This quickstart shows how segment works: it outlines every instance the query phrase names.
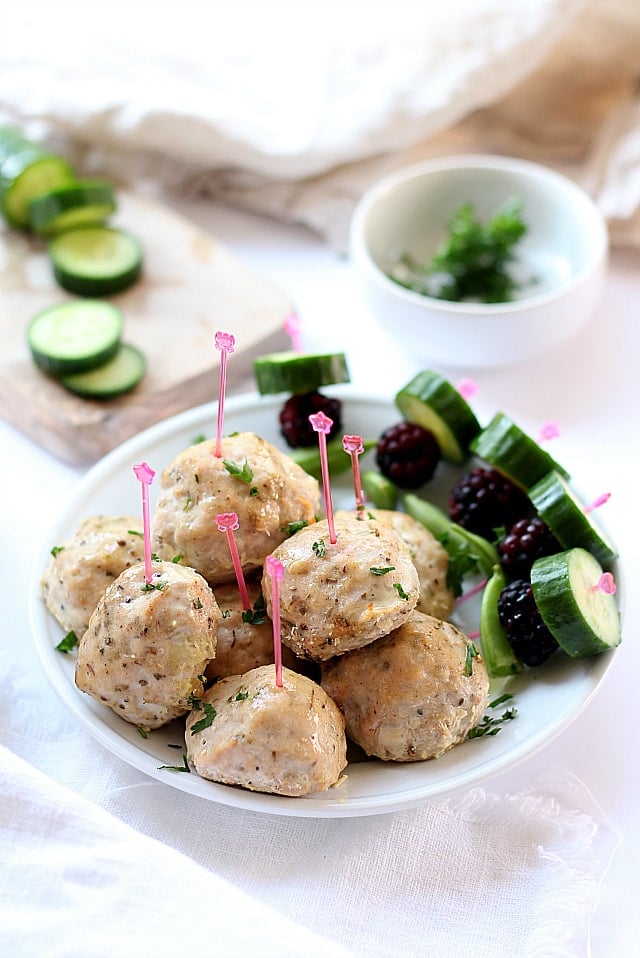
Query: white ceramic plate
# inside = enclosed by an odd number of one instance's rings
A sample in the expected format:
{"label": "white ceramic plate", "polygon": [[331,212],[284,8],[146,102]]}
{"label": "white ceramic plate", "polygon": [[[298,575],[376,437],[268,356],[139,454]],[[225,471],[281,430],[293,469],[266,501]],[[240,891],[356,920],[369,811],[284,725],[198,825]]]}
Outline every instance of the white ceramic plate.
{"label": "white ceramic plate", "polygon": [[[435,761],[401,764],[367,761],[351,762],[345,783],[329,791],[309,798],[290,798],[263,794],[210,782],[196,775],[161,769],[161,765],[180,766],[184,747],[183,730],[179,722],[151,733],[146,740],[129,724],[76,688],[74,681],[75,656],[62,654],[54,648],[63,635],[60,627],[47,610],[40,594],[39,578],[48,561],[50,548],[74,533],[82,520],[92,514],[135,514],[141,511],[140,487],[133,474],[132,465],[145,459],[159,475],[166,464],[198,435],[216,436],[217,403],[192,409],[148,429],[111,452],[86,474],[43,541],[31,588],[30,611],[37,652],[48,679],[69,710],[101,744],[130,765],[173,788],[223,804],[273,814],[314,817],[341,817],[385,813],[416,806],[433,797],[475,784],[538,751],[579,715],[599,685],[611,660],[611,653],[574,662],[559,654],[538,670],[531,670],[507,683],[519,715],[502,725],[499,734],[466,741]],[[277,414],[282,404],[282,397],[262,398],[255,395],[227,400],[223,431],[250,430],[283,447],[278,431]],[[374,438],[400,417],[392,403],[358,393],[345,386],[338,394],[344,397],[343,432]],[[331,479],[334,509],[354,505],[351,471]],[[429,487],[429,496],[442,504],[457,474],[441,466]],[[459,622],[471,630],[477,628],[477,606],[471,600],[460,606],[469,620]],[[152,515],[159,482],[149,488]]]}

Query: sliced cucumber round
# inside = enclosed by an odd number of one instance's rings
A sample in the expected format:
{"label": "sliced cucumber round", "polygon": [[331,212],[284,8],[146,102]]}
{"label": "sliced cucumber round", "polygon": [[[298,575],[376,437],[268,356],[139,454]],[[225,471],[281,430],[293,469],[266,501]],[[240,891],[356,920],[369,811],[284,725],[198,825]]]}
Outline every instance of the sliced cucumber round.
{"label": "sliced cucumber round", "polygon": [[544,476],[553,470],[568,479],[570,474],[506,415],[498,412],[491,421],[470,443],[471,450],[479,457],[526,491]]}
{"label": "sliced cucumber round", "polygon": [[616,647],[621,641],[620,615],[614,595],[600,586],[603,574],[602,566],[592,554],[578,547],[536,560],[532,566],[531,583],[535,602],[545,624],[563,650],[570,656],[575,658],[591,656]]}
{"label": "sliced cucumber round", "polygon": [[141,245],[137,238],[127,231],[114,227],[101,225],[73,228],[57,235],[49,244],[49,252],[55,278],[61,287],[79,295],[92,297],[112,294],[126,289],[138,279],[142,270],[143,254]]}
{"label": "sliced cucumber round", "polygon": [[102,399],[112,398],[130,392],[142,379],[146,370],[146,361],[144,355],[135,347],[123,342],[113,357],[107,362],[91,370],[60,377],[61,384],[70,391],[85,398]]}
{"label": "sliced cucumber round", "polygon": [[48,153],[36,145],[24,141],[23,145],[15,144],[15,150],[9,150],[0,164],[0,211],[10,226],[21,229],[28,229],[30,224],[29,213],[29,205],[36,198],[58,187],[75,180],[75,174],[71,166],[63,157]]}
{"label": "sliced cucumber round", "polygon": [[81,372],[97,367],[111,359],[118,350],[124,326],[123,315],[114,305],[104,301],[88,299],[61,303],[43,310],[34,316],[27,329],[27,341],[34,361],[45,372],[60,376]]}
{"label": "sliced cucumber round", "polygon": [[509,642],[506,632],[501,623],[498,612],[498,601],[502,590],[506,584],[506,578],[500,566],[496,566],[483,591],[480,614],[480,639],[482,654],[488,673],[491,678],[505,677],[522,671],[523,667]]}
{"label": "sliced cucumber round", "polygon": [[617,555],[616,549],[603,532],[599,531],[589,515],[585,514],[584,507],[562,476],[553,470],[529,489],[529,496],[538,513],[565,549],[580,546],[593,554],[602,564],[608,565]]}
{"label": "sliced cucumber round", "polygon": [[363,490],[367,499],[371,501],[377,508],[392,510],[396,508],[399,493],[398,488],[391,480],[374,470],[365,470],[361,475],[361,479]]}
{"label": "sliced cucumber round", "polygon": [[396,394],[395,402],[405,420],[428,430],[435,436],[444,459],[455,464],[462,464],[467,459],[469,452],[469,443],[480,432],[480,424],[468,403],[455,387],[436,372],[426,370],[419,373]]}
{"label": "sliced cucumber round", "polygon": [[258,390],[263,395],[285,392],[290,393],[304,393],[314,391],[324,386],[351,381],[345,353],[298,353],[285,351],[256,358],[253,363]]}
{"label": "sliced cucumber round", "polygon": [[29,205],[29,218],[32,231],[41,235],[55,235],[65,230],[81,226],[101,224],[116,210],[116,201],[113,189],[110,184],[103,181],[81,181],[59,187],[32,200]]}

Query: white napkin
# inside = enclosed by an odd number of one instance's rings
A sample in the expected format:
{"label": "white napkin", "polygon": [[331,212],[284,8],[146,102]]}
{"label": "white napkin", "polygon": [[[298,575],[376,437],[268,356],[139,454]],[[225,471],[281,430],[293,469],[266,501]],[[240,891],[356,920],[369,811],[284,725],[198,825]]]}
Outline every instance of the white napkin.
{"label": "white napkin", "polygon": [[51,958],[103,958],[107,955],[193,955],[209,953],[221,956],[257,954],[269,958],[297,958],[301,955],[348,958],[348,951],[285,919],[179,853],[134,831],[93,805],[49,779],[0,746],[0,890],[0,939],[4,954],[24,958],[42,955]]}
{"label": "white napkin", "polygon": [[472,952],[478,958],[581,958],[588,953],[589,924],[598,899],[599,886],[618,839],[583,784],[558,767],[521,793],[501,795],[477,787],[460,796],[401,813],[357,819],[280,818],[210,804],[147,779],[106,754],[79,731],[74,748],[48,746],[72,768],[77,753],[76,776],[91,774],[84,787],[100,791],[101,801],[117,818],[42,774],[0,747],[0,940],[7,955],[98,958],[108,954],[170,954],[208,946],[221,956],[257,953],[276,958],[304,954],[340,958],[381,958],[397,953],[413,958],[433,953],[446,958]]}

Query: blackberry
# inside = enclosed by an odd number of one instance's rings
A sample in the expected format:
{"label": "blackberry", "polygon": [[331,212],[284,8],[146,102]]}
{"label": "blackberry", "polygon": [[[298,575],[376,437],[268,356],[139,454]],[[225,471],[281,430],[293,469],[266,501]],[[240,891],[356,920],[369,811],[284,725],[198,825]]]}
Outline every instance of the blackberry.
{"label": "blackberry", "polygon": [[342,404],[339,399],[326,396],[317,391],[310,391],[306,393],[298,393],[293,395],[286,401],[279,414],[280,432],[290,447],[295,448],[314,445],[318,442],[317,434],[309,421],[309,416],[321,411],[334,421],[327,438],[329,439],[341,430],[342,426],[341,418]]}
{"label": "blackberry", "polygon": [[498,551],[503,570],[511,579],[529,579],[533,563],[536,559],[562,551],[562,547],[549,527],[539,516],[530,519],[524,518],[517,521],[508,531],[498,544]]}
{"label": "blackberry", "polygon": [[376,460],[380,472],[400,488],[413,489],[420,487],[432,478],[441,458],[441,450],[433,434],[417,424],[401,421],[385,430],[380,437],[377,445]]}
{"label": "blackberry", "polygon": [[452,521],[492,542],[496,536],[495,530],[504,527],[508,528],[519,518],[527,514],[531,508],[527,497],[523,491],[498,471],[490,468],[478,467],[464,475],[452,489],[449,498],[449,514]]}
{"label": "blackberry", "polygon": [[544,623],[535,602],[531,585],[527,579],[518,579],[506,585],[502,590],[498,600],[498,614],[500,622],[515,653],[525,666],[538,666],[548,659],[558,648],[558,644]]}

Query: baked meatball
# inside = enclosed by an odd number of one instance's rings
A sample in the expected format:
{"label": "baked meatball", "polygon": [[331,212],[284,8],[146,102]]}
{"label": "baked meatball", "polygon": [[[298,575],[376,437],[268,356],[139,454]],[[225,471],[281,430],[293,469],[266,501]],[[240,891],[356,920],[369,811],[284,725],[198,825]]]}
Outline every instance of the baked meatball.
{"label": "baked meatball", "polygon": [[244,432],[222,438],[222,457],[215,456],[215,441],[211,440],[192,445],[178,454],[162,473],[162,488],[152,524],[153,549],[161,558],[171,559],[179,553],[184,564],[193,567],[212,584],[234,580],[235,574],[226,535],[217,529],[216,514],[236,512],[239,524],[235,537],[244,574],[260,569],[266,556],[290,534],[290,523],[315,520],[320,506],[320,490],[318,482],[275,446],[253,434]]}
{"label": "baked meatball", "polygon": [[453,591],[447,584],[447,575],[449,560],[447,551],[429,530],[411,516],[400,511],[376,509],[367,511],[368,516],[373,517],[370,521],[378,521],[390,524],[409,549],[414,564],[418,573],[420,585],[418,602],[416,607],[418,610],[444,620],[449,617],[455,607],[455,597]]}
{"label": "baked meatball", "polygon": [[144,543],[141,519],[130,516],[113,517],[97,515],[85,519],[80,525],[75,535],[52,550],[52,557],[41,579],[41,589],[47,608],[66,631],[74,631],[79,638],[87,629],[90,617],[104,591],[123,570],[143,560]]}
{"label": "baked meatball", "polygon": [[[359,519],[355,513],[339,512],[334,518],[337,543],[331,544],[327,519],[299,530],[271,553],[283,563],[284,573],[279,587],[282,642],[298,656],[319,662],[371,642],[398,627],[410,614],[418,601],[419,579],[408,549],[389,525]],[[265,568],[262,586],[269,614],[272,615],[272,586],[269,574]]]}
{"label": "baked meatball", "polygon": [[489,682],[485,664],[468,638],[453,625],[415,610],[403,625],[378,641],[322,664],[321,684],[343,713],[348,737],[362,748],[366,754],[386,761],[409,762],[436,758],[466,738],[469,731],[479,723],[487,706]]}
{"label": "baked meatball", "polygon": [[[204,674],[210,680],[244,673],[262,665],[274,664],[273,625],[267,614],[259,580],[246,581],[247,592],[251,605],[250,614],[245,616],[240,592],[237,583],[224,583],[215,587],[215,596],[221,612],[221,619],[218,625],[216,655],[208,664]],[[282,663],[296,670],[295,657],[289,649],[282,648]]]}
{"label": "baked meatball", "polygon": [[154,562],[151,583],[146,584],[144,562],[125,570],[105,592],[91,617],[88,629],[79,642],[75,678],[77,686],[129,722],[146,729],[158,728],[189,710],[191,695],[200,696],[203,690],[202,674],[216,650],[216,631],[220,615],[219,607],[207,582],[192,569],[165,562]]}
{"label": "baked meatball", "polygon": [[[346,739],[342,714],[319,685],[307,677],[283,668],[281,688],[277,686],[274,665],[265,665],[241,675],[231,676],[216,683],[202,697],[203,708],[192,710],[186,721],[187,760],[201,777],[226,784],[238,785],[251,790],[298,797],[327,789],[338,782],[346,765]],[[198,722],[207,726],[196,731]]]}

